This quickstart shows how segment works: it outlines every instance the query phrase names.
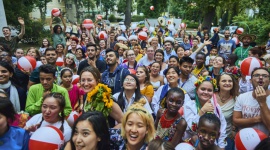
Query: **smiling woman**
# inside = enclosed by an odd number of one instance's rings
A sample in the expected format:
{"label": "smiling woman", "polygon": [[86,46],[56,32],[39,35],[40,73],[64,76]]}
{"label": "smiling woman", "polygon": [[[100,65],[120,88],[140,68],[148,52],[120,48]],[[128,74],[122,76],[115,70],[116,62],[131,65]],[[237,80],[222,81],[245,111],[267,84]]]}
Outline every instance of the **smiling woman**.
{"label": "smiling woman", "polygon": [[66,142],[70,139],[71,135],[71,129],[65,119],[64,109],[66,104],[65,105],[65,100],[64,96],[60,93],[51,93],[44,96],[41,108],[41,113],[34,116],[28,121],[27,120],[25,128],[27,131],[34,132],[38,129],[38,128],[49,125],[54,126],[60,129],[63,133],[65,142]]}
{"label": "smiling woman", "polygon": [[220,136],[218,141],[219,142],[215,144],[221,148],[224,148],[226,145],[226,139],[225,141],[226,135],[226,121],[224,116],[218,103],[217,102],[215,95],[213,96],[214,92],[217,88],[217,84],[215,79],[210,77],[211,76],[202,76],[198,78],[198,79],[195,83],[196,88],[195,91],[196,91],[195,96],[195,101],[189,101],[184,104],[184,117],[187,122],[188,126],[186,133],[185,138],[190,138],[197,133],[196,131],[199,120],[202,115],[206,113],[212,113],[216,115],[220,120],[221,121]]}

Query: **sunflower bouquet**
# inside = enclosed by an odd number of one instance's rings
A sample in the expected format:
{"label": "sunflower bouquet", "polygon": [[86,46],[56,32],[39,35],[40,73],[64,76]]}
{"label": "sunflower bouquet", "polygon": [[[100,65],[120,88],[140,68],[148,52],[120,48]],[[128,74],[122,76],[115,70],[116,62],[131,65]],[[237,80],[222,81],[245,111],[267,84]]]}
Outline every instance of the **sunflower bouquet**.
{"label": "sunflower bouquet", "polygon": [[111,93],[111,89],[106,85],[99,83],[92,91],[87,93],[87,97],[85,103],[84,110],[85,112],[90,111],[99,111],[103,113],[106,118],[112,110],[113,102],[112,96]]}
{"label": "sunflower bouquet", "polygon": [[203,83],[201,82],[207,81],[212,82],[210,83],[214,86],[214,90],[217,91],[218,87],[217,88],[217,83],[216,79],[211,77],[212,76],[200,76],[194,84],[196,87],[197,89],[200,85],[201,84]]}

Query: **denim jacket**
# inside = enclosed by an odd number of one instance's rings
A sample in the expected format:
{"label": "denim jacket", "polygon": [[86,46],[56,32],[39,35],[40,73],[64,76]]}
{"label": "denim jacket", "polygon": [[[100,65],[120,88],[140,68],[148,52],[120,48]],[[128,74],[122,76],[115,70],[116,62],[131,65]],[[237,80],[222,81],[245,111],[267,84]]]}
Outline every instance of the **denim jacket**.
{"label": "denim jacket", "polygon": [[[130,74],[129,70],[125,68],[121,67],[121,65],[118,65],[116,69],[114,71],[112,77],[114,77],[114,89],[112,90],[112,94],[114,94],[121,91],[122,86],[124,78],[129,74]],[[110,72],[109,68],[102,73],[102,77],[101,81],[102,83],[108,85],[109,87],[110,83],[110,78],[109,76]]]}

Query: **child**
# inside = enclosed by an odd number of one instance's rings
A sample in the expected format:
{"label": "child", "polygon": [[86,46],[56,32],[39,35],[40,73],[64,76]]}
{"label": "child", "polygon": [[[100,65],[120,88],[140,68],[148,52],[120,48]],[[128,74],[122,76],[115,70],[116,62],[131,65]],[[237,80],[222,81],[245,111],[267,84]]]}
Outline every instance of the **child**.
{"label": "child", "polygon": [[178,112],[179,108],[183,106],[185,97],[184,91],[177,87],[176,87],[174,88],[173,88],[168,91],[165,99],[161,101],[161,107],[162,105],[166,108],[162,108],[158,110],[155,126],[157,130],[156,133],[156,138],[159,138],[164,140],[165,141],[170,141],[172,145],[172,146],[176,147],[175,146],[180,143],[186,129],[187,125],[187,123],[183,118]]}
{"label": "child", "polygon": [[196,149],[197,150],[218,150],[219,148],[216,144],[215,146],[215,142],[219,137],[220,133],[219,133],[221,125],[220,119],[214,114],[210,113],[206,113],[200,117],[197,130],[197,135],[194,135],[191,140],[191,142]]}
{"label": "child", "polygon": [[210,64],[211,57],[212,59],[214,55],[214,57],[218,55],[218,51],[216,47],[213,47],[210,52],[210,55],[206,57],[206,61],[205,62],[206,66],[209,66]]}

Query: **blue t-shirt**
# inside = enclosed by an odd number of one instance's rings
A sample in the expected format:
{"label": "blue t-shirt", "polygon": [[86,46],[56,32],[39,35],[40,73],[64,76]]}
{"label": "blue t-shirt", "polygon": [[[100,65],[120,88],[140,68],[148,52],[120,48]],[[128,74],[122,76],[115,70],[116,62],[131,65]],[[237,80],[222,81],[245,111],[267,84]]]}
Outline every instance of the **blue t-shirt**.
{"label": "blue t-shirt", "polygon": [[230,39],[231,40],[226,41],[225,39],[221,39],[221,41],[220,39],[217,45],[218,49],[219,49],[218,52],[219,55],[225,57],[223,58],[227,58],[228,55],[232,53],[233,49],[237,48],[236,47],[236,45],[234,41]]}
{"label": "blue t-shirt", "polygon": [[12,126],[10,126],[9,130],[1,137],[0,138],[0,149],[3,150],[28,150],[28,145],[30,137],[29,133],[25,130],[21,128]]}
{"label": "blue t-shirt", "polygon": [[185,51],[188,50],[192,49],[191,48],[191,44],[189,43],[184,43],[184,42],[179,45],[183,46]]}

